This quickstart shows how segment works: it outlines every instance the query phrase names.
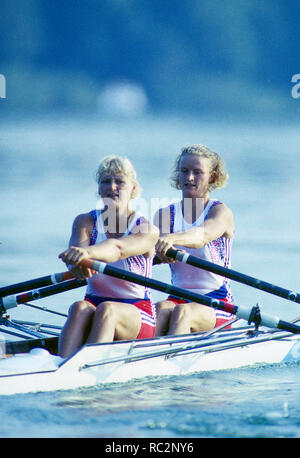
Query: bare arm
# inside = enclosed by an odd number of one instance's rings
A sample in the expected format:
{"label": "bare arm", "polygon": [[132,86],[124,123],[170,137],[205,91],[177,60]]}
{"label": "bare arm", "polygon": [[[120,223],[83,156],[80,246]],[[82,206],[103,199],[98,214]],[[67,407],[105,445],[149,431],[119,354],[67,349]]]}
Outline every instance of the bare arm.
{"label": "bare arm", "polygon": [[87,250],[90,258],[97,259],[110,263],[118,261],[118,260],[127,258],[131,256],[144,255],[148,257],[154,255],[155,244],[158,239],[158,231],[155,226],[148,222],[145,222],[136,227],[134,233],[120,238],[110,238],[97,245],[90,246]]}
{"label": "bare arm", "polygon": [[86,247],[90,246],[90,239],[92,234],[94,223],[92,216],[89,214],[81,214],[76,217],[73,223],[71,237],[70,236],[69,246]]}
{"label": "bare arm", "polygon": [[154,248],[158,238],[158,232],[157,228],[148,222],[145,222],[135,228],[135,232],[125,237],[117,238],[110,238],[96,245],[89,245],[93,227],[92,218],[87,220],[86,215],[81,215],[74,220],[72,233],[70,241],[69,248],[58,256],[68,265],[77,265],[82,259],[89,258],[100,260],[104,262],[111,263],[130,256],[139,255],[151,256],[154,255]]}
{"label": "bare arm", "polygon": [[84,252],[90,243],[90,239],[93,229],[94,224],[93,219],[90,214],[81,214],[76,217],[73,223],[71,236],[69,243],[69,248],[59,255],[59,256],[66,264],[68,268],[78,280],[83,280],[87,277],[91,277],[93,273],[90,269],[87,269],[77,265],[73,262],[73,258],[77,255],[78,252]]}
{"label": "bare arm", "polygon": [[234,225],[232,212],[225,204],[220,204],[213,207],[209,212],[208,216],[205,221],[201,226],[192,228],[186,231],[166,234],[161,234],[160,238],[156,246],[157,253],[160,255],[164,255],[169,248],[175,245],[178,245],[190,248],[200,248],[207,244],[211,241],[223,236],[228,238],[232,238],[234,234]]}

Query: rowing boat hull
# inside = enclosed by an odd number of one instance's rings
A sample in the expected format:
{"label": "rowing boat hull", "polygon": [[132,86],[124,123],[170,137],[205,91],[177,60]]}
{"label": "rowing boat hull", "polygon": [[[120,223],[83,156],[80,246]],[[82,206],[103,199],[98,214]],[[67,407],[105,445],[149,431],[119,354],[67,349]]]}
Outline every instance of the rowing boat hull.
{"label": "rowing boat hull", "polygon": [[[84,346],[71,357],[65,360],[51,354],[46,349],[35,349],[27,354],[20,354],[0,360],[0,395],[7,395],[32,392],[43,392],[57,390],[67,390],[82,387],[89,387],[109,383],[120,383],[152,376],[177,376],[209,371],[225,370],[239,368],[256,364],[274,364],[300,360],[300,336],[291,336],[283,339],[258,342],[250,341],[240,345],[238,340],[226,339],[224,342],[216,339],[212,342],[200,343],[200,348],[195,348],[199,343],[191,338],[185,345],[179,340],[157,340],[120,342],[111,344],[94,344]],[[176,353],[176,348],[182,347],[187,346],[180,353]]]}

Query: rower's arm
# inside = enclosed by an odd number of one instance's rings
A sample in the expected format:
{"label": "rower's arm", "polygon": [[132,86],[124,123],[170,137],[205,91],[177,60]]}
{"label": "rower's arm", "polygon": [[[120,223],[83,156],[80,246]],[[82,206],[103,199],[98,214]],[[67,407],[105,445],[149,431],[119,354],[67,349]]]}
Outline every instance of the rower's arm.
{"label": "rower's arm", "polygon": [[138,226],[136,226],[132,233],[124,237],[118,238],[110,238],[99,244],[91,246],[86,249],[90,258],[98,259],[104,262],[110,263],[133,256],[144,255],[149,257],[154,255],[154,248],[158,238],[158,231],[155,226],[148,222],[144,222]]}
{"label": "rower's arm", "polygon": [[166,234],[162,233],[156,246],[157,252],[159,256],[164,256],[167,250],[172,247],[177,245],[189,248],[200,248],[207,244],[211,241],[223,236],[228,238],[232,238],[234,234],[234,225],[232,211],[224,204],[218,204],[211,209],[205,221],[201,226],[192,228],[185,231]]}
{"label": "rower's arm", "polygon": [[210,211],[205,221],[201,226],[192,228],[186,231],[176,233],[172,234],[173,238],[173,244],[184,246],[191,248],[200,248],[212,241],[222,236],[228,238],[232,238],[234,234],[234,225],[232,212],[225,204],[220,204],[213,207]]}
{"label": "rower's arm", "polygon": [[89,246],[94,224],[93,217],[89,214],[82,214],[77,216],[73,222],[72,231],[69,243],[69,248],[59,255],[59,257],[62,261],[66,263],[67,267],[78,280],[83,280],[87,277],[91,277],[93,273],[91,269],[85,268],[81,266],[77,266],[75,260],[78,255],[86,252],[86,248]]}
{"label": "rower's arm", "polygon": [[156,227],[148,222],[144,222],[134,228],[131,234],[120,238],[109,238],[99,244],[89,245],[93,227],[92,221],[85,219],[82,215],[74,221],[72,233],[70,241],[69,248],[58,256],[68,265],[77,265],[82,259],[89,258],[96,259],[107,263],[111,263],[131,256],[144,255],[149,257],[154,255],[154,248],[158,238],[158,231]]}
{"label": "rower's arm", "polygon": [[73,223],[71,237],[70,236],[69,246],[86,247],[90,246],[90,240],[93,229],[94,222],[92,216],[89,214],[81,214],[76,217]]}

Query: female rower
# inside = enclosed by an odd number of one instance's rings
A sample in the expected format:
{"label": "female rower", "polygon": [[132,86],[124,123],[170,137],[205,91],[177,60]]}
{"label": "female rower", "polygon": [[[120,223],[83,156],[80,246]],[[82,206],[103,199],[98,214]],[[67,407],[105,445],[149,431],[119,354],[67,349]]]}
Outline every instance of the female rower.
{"label": "female rower", "polygon": [[71,307],[59,341],[59,354],[65,358],[78,349],[85,342],[91,343],[154,337],[155,331],[155,309],[148,288],[102,274],[96,274],[78,264],[85,258],[92,258],[147,277],[151,276],[152,260],[159,234],[156,227],[131,208],[131,200],[139,195],[140,189],[135,170],[128,159],[112,156],[102,160],[97,172],[98,191],[104,204],[104,209],[96,210],[77,216],[74,221],[69,248],[59,255],[77,279],[87,279],[88,286],[84,300],[76,301]]}
{"label": "female rower", "polygon": [[[167,250],[172,247],[183,250],[195,256],[230,268],[232,242],[234,234],[234,225],[232,212],[224,203],[210,198],[210,192],[214,189],[225,187],[228,178],[223,161],[219,155],[202,145],[191,145],[183,148],[176,159],[174,171],[171,180],[171,184],[182,192],[182,200],[158,211],[153,221],[160,230],[160,236],[156,246],[156,252],[161,261],[171,263],[172,285],[214,298],[233,303],[228,280],[217,275],[166,257]],[[228,313],[216,310],[207,306],[170,296],[165,300],[156,304],[157,320],[156,335],[173,334],[181,334],[211,330],[215,327],[227,322],[233,317]]]}

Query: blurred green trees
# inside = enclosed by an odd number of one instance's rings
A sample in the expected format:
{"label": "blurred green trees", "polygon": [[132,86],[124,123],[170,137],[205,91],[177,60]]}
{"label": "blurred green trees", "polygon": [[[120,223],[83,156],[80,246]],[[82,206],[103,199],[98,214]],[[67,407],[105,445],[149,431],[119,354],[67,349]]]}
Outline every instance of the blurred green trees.
{"label": "blurred green trees", "polygon": [[300,71],[299,55],[300,31],[298,23],[300,4],[297,0],[71,0],[1,0],[0,43],[0,73],[5,75],[7,83],[6,107],[14,109],[40,109],[47,110],[64,108],[96,111],[97,99],[106,85],[115,81],[128,81],[142,87],[147,94],[151,110],[171,110],[198,113],[209,111],[280,110],[289,97],[291,76]]}

